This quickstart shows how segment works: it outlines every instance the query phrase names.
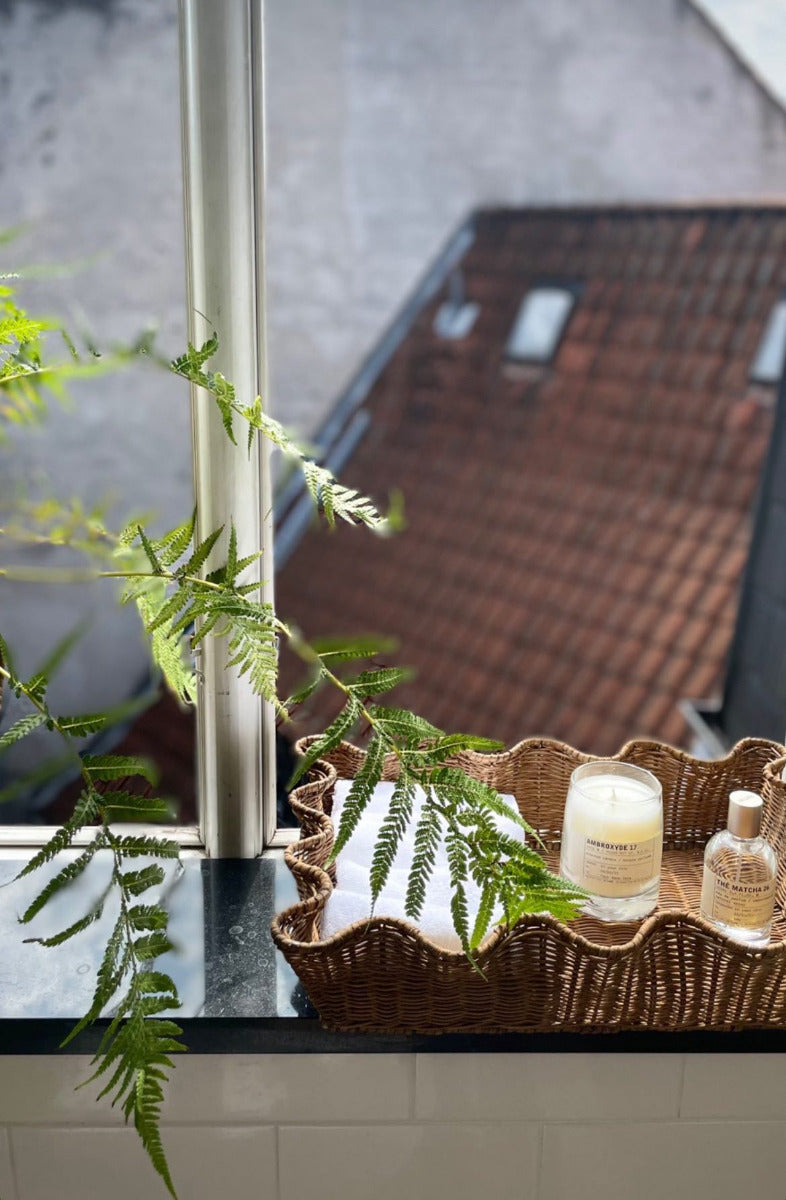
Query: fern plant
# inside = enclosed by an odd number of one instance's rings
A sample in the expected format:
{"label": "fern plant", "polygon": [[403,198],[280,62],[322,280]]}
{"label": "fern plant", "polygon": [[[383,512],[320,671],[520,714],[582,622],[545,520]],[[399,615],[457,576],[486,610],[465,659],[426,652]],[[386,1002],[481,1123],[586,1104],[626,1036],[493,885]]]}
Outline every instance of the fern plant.
{"label": "fern plant", "polygon": [[[504,816],[532,835],[526,821],[491,788],[465,774],[454,761],[462,751],[495,751],[499,744],[480,737],[444,732],[413,712],[379,702],[407,676],[403,669],[371,662],[379,645],[366,637],[349,644],[312,644],[283,620],[244,574],[259,555],[239,557],[234,528],[226,531],[226,558],[208,569],[224,531],[218,528],[197,544],[193,517],[157,538],[138,519],[113,532],[100,512],[87,512],[79,502],[46,502],[30,508],[3,531],[8,544],[25,541],[70,547],[81,555],[82,566],[43,573],[9,561],[0,571],[8,579],[118,579],[121,603],[135,605],[149,640],[152,656],[167,685],[182,704],[194,703],[196,692],[191,655],[207,637],[227,639],[232,666],[248,678],[254,691],[285,719],[319,687],[335,688],[341,699],[340,713],[301,759],[291,782],[296,784],[321,756],[362,727],[370,733],[363,765],[351,786],[336,837],[334,856],[348,843],[381,777],[386,754],[396,755],[400,772],[371,863],[372,905],[383,890],[402,837],[413,819],[417,787],[426,795],[415,830],[405,909],[414,921],[420,915],[439,846],[445,841],[451,882],[453,922],[464,949],[471,959],[499,910],[510,926],[525,913],[547,911],[569,920],[583,896],[549,871],[533,846],[500,832],[494,817]],[[26,875],[52,864],[86,826],[96,826],[93,839],[46,882],[21,919],[28,924],[101,854],[111,859],[111,879],[103,895],[74,923],[40,944],[58,946],[94,924],[112,901],[118,912],[98,971],[94,1000],[67,1040],[106,1013],[112,1015],[94,1061],[93,1076],[135,1125],[157,1171],[175,1195],[158,1128],[164,1085],[175,1054],[182,1050],[181,1031],[171,1015],[179,1005],[175,983],[155,963],[171,946],[160,890],[164,880],[162,861],[177,858],[177,845],[164,837],[123,835],[112,828],[118,820],[167,820],[166,803],[133,787],[133,779],[156,782],[151,765],[140,759],[85,753],[81,741],[105,728],[107,714],[56,715],[48,704],[46,672],[24,680],[15,668],[9,647],[0,640],[0,677],[28,709],[0,739],[0,753],[43,725],[58,733],[78,760],[83,789],[72,816],[20,874]],[[341,484],[264,411],[261,398],[237,398],[233,384],[209,366],[219,344],[214,336],[200,347],[191,346],[170,365],[175,374],[207,390],[215,399],[227,436],[235,441],[241,428],[249,453],[260,436],[281,449],[300,469],[315,506],[330,526],[340,520],[382,535],[396,529],[398,512],[381,513],[371,499]],[[58,370],[45,367],[40,344],[47,327],[27,318],[5,285],[5,335],[0,334],[0,402],[9,420],[27,420],[41,413],[39,390],[73,371],[74,356]],[[285,701],[278,697],[278,648],[284,640],[308,667],[307,682]],[[470,878],[480,887],[481,903],[471,926],[465,887]],[[133,352],[152,350],[144,341]]]}

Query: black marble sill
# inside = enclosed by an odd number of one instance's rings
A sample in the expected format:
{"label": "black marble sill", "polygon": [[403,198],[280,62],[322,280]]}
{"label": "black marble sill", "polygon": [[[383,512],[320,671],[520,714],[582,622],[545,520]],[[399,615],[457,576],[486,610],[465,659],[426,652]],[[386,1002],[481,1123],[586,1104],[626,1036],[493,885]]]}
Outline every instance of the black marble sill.
{"label": "black marble sill", "polygon": [[[274,912],[294,902],[293,883],[280,855],[249,862],[187,858],[178,874],[167,881],[171,939],[178,945],[163,964],[175,978],[184,1005],[179,1015],[187,1046],[196,1053],[581,1052],[786,1052],[786,1031],[592,1034],[406,1035],[336,1034],[323,1029],[303,989],[271,941],[268,927]],[[100,923],[60,949],[46,949],[22,942],[27,933],[16,921],[35,885],[25,881],[0,888],[0,1054],[55,1054],[73,1023],[87,1008],[107,928]],[[44,935],[80,916],[90,888],[81,885],[62,896],[57,924],[30,930]],[[104,1021],[72,1042],[66,1053],[89,1053],[96,1048]],[[22,859],[0,859],[0,885],[12,879],[22,864]]]}

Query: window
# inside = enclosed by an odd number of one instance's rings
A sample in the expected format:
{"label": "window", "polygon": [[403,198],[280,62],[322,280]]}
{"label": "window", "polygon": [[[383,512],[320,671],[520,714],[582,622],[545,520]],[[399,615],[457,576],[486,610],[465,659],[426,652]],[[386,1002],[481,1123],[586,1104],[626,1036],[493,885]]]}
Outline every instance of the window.
{"label": "window", "polygon": [[569,289],[554,287],[539,287],[528,292],[521,304],[505,349],[505,358],[518,362],[545,364],[551,362],[575,302],[575,295]]}
{"label": "window", "polygon": [[750,372],[751,381],[760,384],[776,384],[780,382],[786,358],[786,298],[776,303],[771,313],[757,350]]}

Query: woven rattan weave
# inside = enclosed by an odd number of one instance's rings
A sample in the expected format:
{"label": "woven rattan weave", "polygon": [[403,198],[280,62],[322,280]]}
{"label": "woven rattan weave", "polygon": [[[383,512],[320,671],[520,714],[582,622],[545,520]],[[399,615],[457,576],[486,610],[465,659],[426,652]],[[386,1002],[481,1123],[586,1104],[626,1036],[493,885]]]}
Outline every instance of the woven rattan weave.
{"label": "woven rattan weave", "polygon": [[[386,1032],[686,1030],[784,1026],[786,1021],[786,786],[780,776],[786,764],[785,747],[760,739],[746,739],[721,760],[705,761],[650,740],[629,742],[616,757],[651,770],[663,784],[665,826],[662,883],[657,911],[642,922],[607,924],[583,916],[568,925],[548,916],[526,916],[511,931],[496,930],[478,953],[482,977],[461,954],[440,949],[410,923],[381,916],[352,925],[330,939],[320,940],[320,919],[335,879],[335,868],[327,866],[333,843],[331,808],[335,778],[353,778],[364,752],[345,742],[314,767],[307,783],[292,793],[291,802],[301,826],[300,840],[288,848],[285,858],[296,880],[300,902],[277,916],[272,925],[273,938],[301,980],[326,1027],[337,1030]],[[729,791],[749,787],[764,795],[764,833],[779,857],[778,903],[771,945],[755,951],[728,940],[700,918],[698,911],[704,845],[724,825]],[[550,864],[556,869],[565,799],[572,769],[592,758],[552,739],[529,739],[500,754],[465,754],[456,759],[466,771],[504,793],[513,793],[523,814],[542,834]],[[387,760],[385,778],[395,778],[396,759]]]}

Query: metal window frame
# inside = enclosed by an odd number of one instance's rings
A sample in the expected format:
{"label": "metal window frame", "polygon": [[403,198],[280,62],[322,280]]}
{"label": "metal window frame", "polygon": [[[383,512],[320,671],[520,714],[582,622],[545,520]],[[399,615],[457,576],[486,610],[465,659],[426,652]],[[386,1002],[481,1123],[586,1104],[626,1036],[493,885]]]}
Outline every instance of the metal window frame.
{"label": "metal window frame", "polygon": [[[224,4],[209,0],[180,0],[181,94],[189,339],[197,345],[216,330],[221,344],[212,366],[231,379],[239,395],[249,401],[267,392],[264,260],[264,0],[237,0]],[[208,855],[247,858],[257,856],[275,831],[275,726],[272,711],[254,695],[248,682],[230,665],[226,640],[208,638],[200,646],[197,726],[199,823]],[[192,421],[198,538],[223,525],[226,530],[214,553],[217,561],[225,550],[230,523],[234,521],[240,556],[262,549],[265,578],[258,563],[248,571],[248,581],[258,581],[265,599],[272,600],[272,511],[268,445],[260,438],[259,454],[248,454],[242,437],[236,446],[229,441],[213,398],[200,389],[192,388]]]}
{"label": "metal window frame", "polygon": [[[233,381],[240,397],[267,396],[264,260],[265,145],[264,132],[264,0],[180,0],[180,81],[189,340],[198,345],[216,331],[221,343],[211,366]],[[138,832],[169,836],[182,846],[218,857],[256,858],[266,845],[290,840],[277,834],[275,792],[275,723],[271,707],[261,702],[235,668],[230,667],[224,639],[205,639],[198,659],[199,703],[197,708],[198,826],[139,825]],[[244,437],[236,447],[228,439],[212,396],[192,387],[193,461],[198,538],[223,525],[226,529],[213,554],[216,562],[225,554],[230,522],[234,522],[241,557],[261,549],[265,569],[250,567],[244,581],[258,581],[264,599],[272,601],[273,559],[272,500],[268,445],[260,438],[259,454],[247,454]],[[14,850],[32,849],[50,840],[56,826],[10,826],[0,829],[0,846]],[[73,839],[76,846],[92,838],[91,830]]]}

